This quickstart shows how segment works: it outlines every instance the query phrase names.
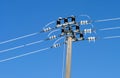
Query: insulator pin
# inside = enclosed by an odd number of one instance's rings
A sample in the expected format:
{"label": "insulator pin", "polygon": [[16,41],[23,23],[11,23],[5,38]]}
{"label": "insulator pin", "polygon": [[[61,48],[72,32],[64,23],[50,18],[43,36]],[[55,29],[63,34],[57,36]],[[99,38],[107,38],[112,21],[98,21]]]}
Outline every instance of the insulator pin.
{"label": "insulator pin", "polygon": [[84,21],[80,21],[81,26],[82,25],[87,25],[91,23],[87,20],[82,20]]}
{"label": "insulator pin", "polygon": [[72,22],[75,22],[76,20],[74,16],[72,16],[71,19]]}
{"label": "insulator pin", "polygon": [[49,36],[49,40],[54,40],[52,39],[58,38],[54,35],[50,37]]}
{"label": "insulator pin", "polygon": [[64,23],[68,23],[68,19],[66,18],[64,18]]}
{"label": "insulator pin", "polygon": [[61,46],[61,44],[55,44],[50,48],[56,48]]}
{"label": "insulator pin", "polygon": [[79,32],[80,30],[80,28],[77,24],[76,29],[76,31]]}
{"label": "insulator pin", "polygon": [[65,29],[62,29],[61,31],[61,35],[62,37],[65,33]]}
{"label": "insulator pin", "polygon": [[92,33],[92,29],[84,29],[84,33],[87,34],[85,33],[90,33],[91,34]]}
{"label": "insulator pin", "polygon": [[43,28],[43,32],[47,32],[51,30],[51,28],[49,27],[44,29]]}
{"label": "insulator pin", "polygon": [[92,41],[94,41],[95,43],[96,37],[88,37],[89,42]]}
{"label": "insulator pin", "polygon": [[61,24],[60,20],[57,20],[57,24],[55,25],[60,25]]}

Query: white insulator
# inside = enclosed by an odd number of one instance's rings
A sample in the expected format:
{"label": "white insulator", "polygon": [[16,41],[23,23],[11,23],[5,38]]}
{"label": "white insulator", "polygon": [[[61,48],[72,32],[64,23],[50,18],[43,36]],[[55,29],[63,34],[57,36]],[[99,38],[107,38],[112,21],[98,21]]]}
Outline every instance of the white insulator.
{"label": "white insulator", "polygon": [[53,39],[57,38],[54,34]]}
{"label": "white insulator", "polygon": [[56,48],[56,45],[54,45],[50,48]]}
{"label": "white insulator", "polygon": [[46,32],[46,29],[43,29],[44,32]]}
{"label": "white insulator", "polygon": [[49,27],[42,30],[45,32],[50,31],[52,29]]}
{"label": "white insulator", "polygon": [[55,45],[58,47],[61,45],[59,44]]}
{"label": "white insulator", "polygon": [[56,27],[58,28],[62,26],[62,24],[58,25]]}
{"label": "white insulator", "polygon": [[96,37],[88,37],[88,40],[91,41],[95,41],[96,39]]}
{"label": "white insulator", "polygon": [[60,46],[60,44],[55,44],[52,46],[52,48],[56,48]]}
{"label": "white insulator", "polygon": [[49,40],[51,40],[57,38],[55,35],[50,37],[49,36]]}
{"label": "white insulator", "polygon": [[46,30],[48,31],[52,29],[50,28],[49,26]]}
{"label": "white insulator", "polygon": [[49,28],[48,26],[48,30],[51,30],[50,26]]}
{"label": "white insulator", "polygon": [[92,29],[84,29],[84,33],[92,33]]}
{"label": "white insulator", "polygon": [[87,20],[82,20],[84,21],[80,21],[80,23],[81,25],[85,25],[89,24],[89,21]]}

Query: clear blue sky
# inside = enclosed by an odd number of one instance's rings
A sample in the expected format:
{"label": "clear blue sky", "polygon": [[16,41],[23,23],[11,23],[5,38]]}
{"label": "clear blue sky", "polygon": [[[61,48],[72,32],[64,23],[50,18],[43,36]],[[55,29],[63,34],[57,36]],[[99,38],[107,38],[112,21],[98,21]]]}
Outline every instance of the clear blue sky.
{"label": "clear blue sky", "polygon": [[[120,1],[118,0],[0,0],[0,42],[27,34],[33,33],[39,31],[49,22],[55,20],[60,16],[64,17],[72,15],[76,15],[86,14],[90,16],[91,16],[92,20],[96,20],[109,18],[120,17],[120,13],[119,9],[120,5]],[[117,39],[99,40],[96,41],[96,43],[90,43],[87,41],[80,42],[76,43],[73,43],[72,69],[71,76],[71,78],[120,78],[120,40],[118,37]],[[0,78],[62,78],[62,72],[63,46],[59,47],[61,48],[52,49],[41,52],[27,56],[12,60],[0,63]],[[9,51],[5,53],[1,53],[0,56],[0,60],[4,59],[25,53],[36,50],[40,49],[45,48],[51,45],[55,41],[47,41],[49,42],[45,42],[27,47],[22,48],[20,49]],[[35,36],[23,39],[9,43],[3,44],[0,45],[0,50],[1,50],[27,43],[43,39],[47,37],[47,34],[41,34]],[[108,22],[94,23],[94,27],[97,29],[105,28],[110,27],[116,27],[120,26],[120,21],[110,21]],[[113,30],[109,31],[97,31],[96,35],[102,38],[108,36],[116,36],[120,35],[120,30]]]}

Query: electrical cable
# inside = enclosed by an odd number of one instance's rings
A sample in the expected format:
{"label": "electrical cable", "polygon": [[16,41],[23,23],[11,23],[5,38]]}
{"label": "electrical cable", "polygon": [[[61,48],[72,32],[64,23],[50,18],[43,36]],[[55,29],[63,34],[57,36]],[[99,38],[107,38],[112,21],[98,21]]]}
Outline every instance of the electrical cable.
{"label": "electrical cable", "polygon": [[101,31],[111,30],[116,29],[120,29],[120,27],[110,27],[112,28],[108,28],[98,29]]}
{"label": "electrical cable", "polygon": [[[62,64],[62,78],[64,78],[64,74],[65,62],[65,55],[66,45],[64,44],[63,52],[63,56],[61,57],[63,57]],[[65,38],[64,41],[65,43]]]}
{"label": "electrical cable", "polygon": [[43,42],[45,40],[41,40],[33,42],[26,44],[22,45],[11,48],[3,50],[0,51],[0,53],[8,52],[9,51],[21,48],[35,44]]}
{"label": "electrical cable", "polygon": [[[2,60],[0,60],[0,62],[2,62],[14,59],[25,56],[30,54],[37,53],[37,52],[49,49],[50,48],[45,48],[43,49],[42,49],[28,53],[21,55],[20,55],[6,59]],[[32,36],[39,34],[41,32],[38,32],[34,33],[22,36],[21,37],[17,37],[13,39],[8,40],[1,42],[0,43],[1,44],[2,44],[10,42],[21,39]],[[28,46],[38,43],[42,42],[45,40],[40,41],[42,40],[30,43],[23,45],[12,48],[11,48],[4,50],[0,51],[0,53],[1,53],[12,50],[20,48],[27,46]],[[96,20],[93,22],[104,22],[109,21],[120,20],[120,18],[112,18],[110,19]],[[120,27],[115,27],[111,28],[107,28],[101,29],[98,29],[103,31],[104,30],[120,29]],[[120,36],[108,36],[110,37],[105,37],[102,39],[107,39],[116,38],[120,38]],[[65,37],[62,37],[60,38],[54,42],[54,45],[60,40]],[[53,21],[49,23],[44,27],[46,27],[55,22],[56,21]],[[53,33],[53,31],[48,34],[48,36],[49,36],[56,31],[57,31],[56,29]],[[52,30],[50,29],[46,30],[49,31],[47,30]],[[54,29],[54,28],[53,27],[53,29]],[[57,44],[57,46],[58,46],[58,45]],[[54,48],[54,47],[53,46],[53,48]],[[46,32],[46,31],[45,31],[45,32]]]}
{"label": "electrical cable", "polygon": [[0,50],[0,53],[2,53],[13,50],[25,47],[29,46],[43,42],[47,40],[52,40],[57,38],[61,36],[51,36],[51,37],[41,40],[29,43],[18,46],[10,48],[4,50]]}
{"label": "electrical cable", "polygon": [[[47,31],[41,30],[40,32],[36,32],[31,34],[26,34],[28,35],[21,36],[11,39],[4,41],[0,42],[0,44],[3,44],[15,41],[21,39],[26,38],[32,36],[34,36],[43,32],[45,32],[55,29],[53,28],[49,29]],[[53,21],[49,23],[43,27],[44,30],[44,27],[47,27],[52,24],[56,22],[54,21]]]}
{"label": "electrical cable", "polygon": [[46,50],[50,49],[50,47],[46,48],[34,51],[23,54],[13,57],[8,58],[6,59],[0,60],[0,64],[2,62],[8,61],[22,57],[33,54]]}
{"label": "electrical cable", "polygon": [[[15,41],[21,39],[32,36],[36,35],[42,32],[45,32],[43,30],[42,31],[30,34],[18,37],[4,41],[0,42],[0,44],[5,44],[6,43]],[[95,22],[102,22],[115,20],[120,20],[120,18],[110,18],[112,19],[108,19],[98,20],[93,21]],[[46,27],[47,27],[52,24],[56,22],[54,21],[51,22],[46,25],[44,25],[46,26],[42,28],[44,29]],[[90,20],[90,16],[86,15],[79,15],[81,16],[85,16],[89,18]],[[56,28],[52,28],[47,31],[52,30]],[[91,23],[91,25],[92,25],[92,24]]]}
{"label": "electrical cable", "polygon": [[116,38],[120,38],[120,36],[109,36],[107,37],[102,38],[105,39],[109,39]]}
{"label": "electrical cable", "polygon": [[34,33],[22,36],[18,37],[8,40],[0,42],[0,44],[5,44],[6,43],[15,41],[21,39],[32,36],[39,34],[39,32],[35,32],[37,33]]}
{"label": "electrical cable", "polygon": [[61,29],[57,29],[52,31],[48,34],[48,38],[52,33],[59,31]]}
{"label": "electrical cable", "polygon": [[8,61],[22,57],[33,54],[46,50],[53,48],[60,47],[62,44],[66,44],[64,43],[60,43],[59,47],[58,44],[55,44],[58,46],[54,47],[53,46],[55,45],[53,45],[50,47],[45,48],[38,50],[26,53],[12,57],[1,60],[0,59],[0,63],[7,61]]}
{"label": "electrical cable", "polygon": [[82,15],[78,15],[78,17],[87,17],[90,21],[91,19],[91,17],[90,16],[85,14],[80,14]]}
{"label": "electrical cable", "polygon": [[44,29],[50,25],[56,22],[57,21],[54,21],[50,22],[43,27],[43,29]]}
{"label": "electrical cable", "polygon": [[65,37],[62,37],[58,39],[53,43],[53,45],[57,43],[59,41]]}
{"label": "electrical cable", "polygon": [[100,20],[96,20],[93,22],[104,22],[109,21],[120,20],[120,17],[116,18],[106,19]]}

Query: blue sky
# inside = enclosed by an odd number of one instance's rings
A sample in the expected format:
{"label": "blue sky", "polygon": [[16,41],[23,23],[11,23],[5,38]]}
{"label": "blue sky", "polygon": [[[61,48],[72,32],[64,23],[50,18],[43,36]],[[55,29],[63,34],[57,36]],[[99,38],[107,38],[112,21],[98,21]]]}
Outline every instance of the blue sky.
{"label": "blue sky", "polygon": [[[0,0],[0,42],[21,36],[28,34],[29,34],[40,31],[46,24],[57,19],[59,17],[66,17],[71,15],[75,15],[77,16],[81,15],[86,14],[90,16],[92,20],[99,20],[103,19],[120,17],[119,5],[120,1],[118,0],[105,0],[57,0],[24,0]],[[120,35],[120,31],[119,29],[115,30],[105,31],[99,31],[99,29],[113,27],[119,27],[120,25],[120,20],[116,20],[118,21],[101,22],[97,23],[93,23],[94,27],[97,31],[94,35],[100,38],[94,43],[90,43],[86,41],[74,43],[73,44],[72,67],[71,78],[120,78],[120,52],[119,48],[120,44],[120,40],[119,38],[113,39],[109,39],[105,40],[101,38],[111,36],[118,36]],[[23,57],[8,61],[0,63],[0,78],[62,78],[62,68],[63,58],[64,46],[59,47],[61,48],[52,49],[44,51],[38,53]],[[4,53],[0,53],[0,60],[4,59],[29,52],[48,47],[53,44],[54,41],[48,41],[42,43],[10,51]],[[32,42],[40,40],[47,38],[48,33],[44,33],[42,34],[41,34],[26,38],[12,42],[4,44],[0,44],[0,50],[2,50],[13,47]]]}

